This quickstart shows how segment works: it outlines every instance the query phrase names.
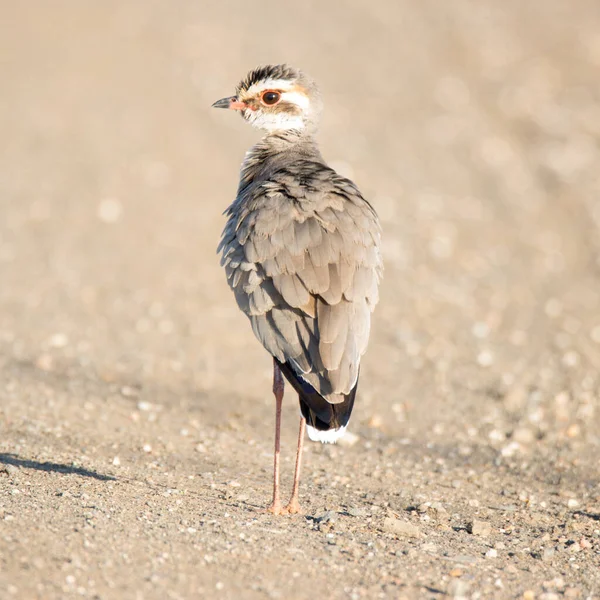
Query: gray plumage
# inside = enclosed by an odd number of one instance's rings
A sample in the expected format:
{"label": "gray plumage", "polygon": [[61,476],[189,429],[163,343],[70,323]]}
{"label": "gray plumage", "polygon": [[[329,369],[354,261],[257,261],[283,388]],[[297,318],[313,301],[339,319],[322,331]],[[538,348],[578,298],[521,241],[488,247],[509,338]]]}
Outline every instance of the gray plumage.
{"label": "gray plumage", "polygon": [[[339,403],[356,388],[360,359],[366,349],[369,336],[371,313],[378,300],[378,285],[382,270],[380,247],[380,227],[374,210],[351,181],[339,175],[325,164],[314,139],[320,104],[316,87],[305,75],[289,67],[275,66],[254,70],[238,86],[235,102],[245,104],[241,115],[251,122],[256,119],[268,134],[246,154],[236,199],[226,211],[228,218],[218,250],[239,307],[248,317],[257,338],[280,363],[289,365],[297,377],[308,384],[331,405]],[[276,106],[260,106],[261,81],[281,81],[290,81]],[[294,128],[287,128],[287,115],[299,115],[302,120],[293,122]],[[309,101],[294,104],[295,94],[304,94]],[[246,91],[257,90],[258,96],[244,97]]]}

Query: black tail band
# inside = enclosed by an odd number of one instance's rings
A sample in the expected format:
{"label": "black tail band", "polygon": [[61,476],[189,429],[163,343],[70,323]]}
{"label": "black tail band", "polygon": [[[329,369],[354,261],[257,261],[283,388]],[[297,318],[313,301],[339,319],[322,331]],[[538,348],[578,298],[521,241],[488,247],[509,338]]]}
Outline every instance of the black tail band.
{"label": "black tail band", "polygon": [[350,392],[344,395],[344,399],[341,403],[331,404],[308,383],[298,376],[288,362],[282,363],[277,360],[278,365],[288,381],[299,395],[301,413],[310,425],[320,431],[326,431],[332,429],[338,429],[348,424],[353,409],[358,383],[358,379]]}

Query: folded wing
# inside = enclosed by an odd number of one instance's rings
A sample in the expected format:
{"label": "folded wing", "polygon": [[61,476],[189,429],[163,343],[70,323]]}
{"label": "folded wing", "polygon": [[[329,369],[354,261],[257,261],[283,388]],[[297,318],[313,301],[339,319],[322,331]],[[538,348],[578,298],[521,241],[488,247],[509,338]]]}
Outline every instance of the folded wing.
{"label": "folded wing", "polygon": [[378,300],[378,284],[382,268],[379,246],[380,230],[375,212],[353,184],[325,166],[308,163],[300,173],[278,172],[267,181],[250,187],[228,210],[229,218],[220,246],[229,283],[242,310],[250,319],[255,334],[267,350],[282,363],[288,363],[299,378],[307,382],[330,403],[342,402],[356,384],[361,356],[365,352],[369,336],[371,312]]}

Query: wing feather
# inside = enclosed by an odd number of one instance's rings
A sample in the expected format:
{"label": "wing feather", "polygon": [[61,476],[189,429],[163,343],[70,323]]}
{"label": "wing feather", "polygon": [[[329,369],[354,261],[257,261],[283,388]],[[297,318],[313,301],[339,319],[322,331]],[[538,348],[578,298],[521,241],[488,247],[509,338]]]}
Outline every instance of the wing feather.
{"label": "wing feather", "polygon": [[298,375],[309,383],[330,403],[340,402],[357,381],[360,358],[366,349],[370,328],[370,315],[378,299],[378,285],[381,275],[380,230],[375,211],[362,197],[352,182],[340,177],[322,164],[308,161],[301,166],[302,178],[292,176],[289,169],[274,174],[260,185],[251,186],[228,209],[229,218],[219,246],[228,279],[241,309],[250,318],[254,333],[268,351],[281,362],[289,361]]}

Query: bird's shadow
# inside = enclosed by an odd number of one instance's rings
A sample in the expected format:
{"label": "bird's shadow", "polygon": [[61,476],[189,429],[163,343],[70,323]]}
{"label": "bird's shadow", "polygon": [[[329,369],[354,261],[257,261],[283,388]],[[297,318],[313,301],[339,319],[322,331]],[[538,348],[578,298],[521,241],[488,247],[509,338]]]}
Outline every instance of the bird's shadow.
{"label": "bird's shadow", "polygon": [[43,462],[21,458],[17,455],[8,453],[0,453],[0,464],[11,465],[17,467],[49,472],[55,472],[65,474],[72,474],[95,479],[102,481],[113,481],[117,478],[110,475],[106,475],[80,467],[58,463],[48,462]]}

